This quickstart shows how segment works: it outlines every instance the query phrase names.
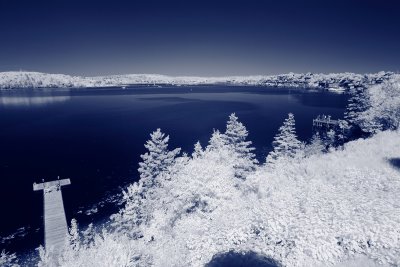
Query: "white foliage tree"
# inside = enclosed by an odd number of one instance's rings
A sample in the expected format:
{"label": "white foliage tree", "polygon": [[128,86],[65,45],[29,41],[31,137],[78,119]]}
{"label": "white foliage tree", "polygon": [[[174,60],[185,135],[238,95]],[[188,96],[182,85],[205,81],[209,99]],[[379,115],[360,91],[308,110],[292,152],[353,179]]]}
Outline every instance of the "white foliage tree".
{"label": "white foliage tree", "polygon": [[325,149],[325,146],[318,132],[312,136],[312,137],[309,143],[305,147],[305,154],[306,156],[317,155],[322,154]]}
{"label": "white foliage tree", "polygon": [[76,219],[72,219],[71,222],[71,226],[69,229],[69,236],[68,236],[70,248],[71,247],[73,251],[78,251],[80,247],[80,238],[78,224]]}
{"label": "white foliage tree", "polygon": [[[148,221],[148,217],[152,209],[152,203],[157,197],[154,192],[155,189],[161,185],[163,181],[158,181],[159,179],[168,177],[168,170],[175,162],[175,158],[180,152],[180,147],[170,151],[168,149],[169,136],[167,136],[158,129],[150,134],[151,139],[146,142],[145,146],[149,151],[140,156],[144,161],[139,163],[140,181],[129,186],[123,193],[123,200],[126,202],[124,208],[117,214],[112,216],[113,221],[113,225],[116,231],[121,232],[128,232],[129,236],[136,238],[140,237],[142,234],[140,228],[142,224]],[[179,164],[185,164],[182,159]]]}
{"label": "white foliage tree", "polygon": [[94,228],[92,223],[90,223],[87,228],[86,230],[82,231],[82,244],[85,248],[89,248],[94,244],[95,232]]}
{"label": "white foliage tree", "polygon": [[177,148],[171,151],[168,150],[168,145],[169,137],[162,133],[160,129],[158,129],[151,134],[150,133],[151,139],[146,142],[145,147],[149,150],[145,154],[141,155],[143,162],[140,162],[139,165],[140,166],[138,170],[140,174],[140,178],[145,187],[151,187],[156,184],[156,178],[161,172],[167,171],[168,167],[172,165],[174,161],[176,156],[180,153],[180,148]]}
{"label": "white foliage tree", "polygon": [[68,233],[67,238],[65,241],[65,245],[61,255],[56,258],[52,257],[53,251],[49,250],[45,251],[42,247],[39,248],[39,252],[42,264],[42,266],[62,266],[64,259],[67,260],[75,259],[81,251],[87,248],[81,245],[81,241],[80,232],[76,219],[72,219],[70,228],[68,229]]}
{"label": "white foliage tree", "polygon": [[273,151],[269,153],[266,160],[267,164],[274,164],[277,160],[288,157],[294,158],[301,148],[301,143],[298,139],[296,134],[295,125],[295,121],[293,113],[289,113],[283,124],[279,129],[278,134],[274,137],[273,146]]}
{"label": "white foliage tree", "polygon": [[336,132],[332,129],[330,129],[326,134],[325,138],[324,142],[325,140],[325,145],[328,147],[334,147],[334,146],[336,142]]}
{"label": "white foliage tree", "polygon": [[398,129],[400,124],[400,75],[395,75],[385,82],[380,84],[363,89],[355,90],[350,98],[345,115],[345,119],[352,125],[357,125],[364,133],[374,134],[380,131],[390,129]]}
{"label": "white foliage tree", "polygon": [[192,157],[195,158],[201,158],[204,154],[204,152],[200,142],[199,140],[194,146],[194,152],[192,153]]}
{"label": "white foliage tree", "polygon": [[222,149],[227,146],[225,139],[226,141],[226,139],[223,134],[221,134],[219,130],[214,130],[211,137],[209,141],[209,145],[207,147],[207,151],[218,151]]}
{"label": "white foliage tree", "polygon": [[348,101],[348,102],[344,116],[346,120],[347,121],[352,125],[360,125],[360,114],[366,110],[370,107],[370,103],[367,91],[368,90],[362,87],[358,87],[350,91],[351,95]]}
{"label": "white foliage tree", "polygon": [[246,128],[242,123],[238,121],[238,117],[233,112],[229,117],[229,119],[226,126],[226,130],[223,136],[225,143],[229,145],[237,155],[238,158],[236,164],[234,165],[235,171],[235,176],[238,178],[244,179],[248,173],[255,170],[256,165],[258,162],[254,153],[255,148],[251,146],[252,142],[247,140],[248,132]]}
{"label": "white foliage tree", "polygon": [[359,114],[358,118],[360,122],[360,126],[364,132],[375,133],[380,131],[389,129],[394,130],[399,128],[400,124],[400,76],[398,76],[385,83],[368,88],[367,97],[369,99],[370,105],[366,110]]}
{"label": "white foliage tree", "polygon": [[134,183],[127,187],[127,189],[123,191],[123,199],[125,203],[124,208],[119,211],[119,213],[115,214],[111,217],[113,221],[112,225],[116,231],[121,233],[125,232],[131,237],[136,238],[141,236],[140,225],[146,221],[145,196],[144,197],[145,192],[143,189],[143,183],[140,181]]}
{"label": "white foliage tree", "polygon": [[337,140],[340,145],[343,145],[347,139],[347,135],[350,129],[349,123],[345,120],[338,120],[338,127]]}

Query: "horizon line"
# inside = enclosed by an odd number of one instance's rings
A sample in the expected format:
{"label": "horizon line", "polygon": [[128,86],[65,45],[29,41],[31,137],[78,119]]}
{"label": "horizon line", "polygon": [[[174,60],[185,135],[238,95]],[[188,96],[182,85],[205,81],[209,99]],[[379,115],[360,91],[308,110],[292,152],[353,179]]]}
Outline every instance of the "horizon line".
{"label": "horizon line", "polygon": [[320,73],[314,72],[292,72],[292,71],[284,73],[272,74],[261,74],[239,75],[223,75],[219,76],[185,75],[173,75],[157,73],[130,73],[114,74],[90,75],[89,76],[83,75],[78,75],[62,73],[54,73],[20,69],[18,70],[0,71],[0,74],[11,73],[31,73],[31,74],[35,73],[39,74],[56,75],[63,75],[73,77],[87,78],[104,77],[116,76],[137,75],[152,75],[168,77],[179,78],[215,78],[238,77],[266,77],[292,74],[296,75],[301,74],[315,74],[319,75],[340,74],[348,74],[365,75],[382,73],[387,73],[400,74],[400,71],[386,70],[382,70],[374,72],[370,72],[360,73],[348,71],[338,72],[318,72]]}

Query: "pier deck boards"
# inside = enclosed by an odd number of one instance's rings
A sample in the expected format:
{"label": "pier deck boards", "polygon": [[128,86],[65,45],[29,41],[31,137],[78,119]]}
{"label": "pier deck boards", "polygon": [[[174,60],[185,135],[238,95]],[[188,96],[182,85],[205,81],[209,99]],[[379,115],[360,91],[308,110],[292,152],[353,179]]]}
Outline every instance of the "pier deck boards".
{"label": "pier deck boards", "polygon": [[313,122],[316,125],[325,125],[323,124],[332,125],[337,125],[339,122],[336,120],[326,120],[314,119]]}
{"label": "pier deck boards", "polygon": [[63,200],[61,190],[61,186],[70,184],[70,179],[62,179],[64,180],[59,180],[48,182],[33,185],[34,191],[43,190],[44,200],[44,233],[45,249],[53,259],[57,258],[62,249],[65,244],[66,238],[68,232],[68,228],[64,209]]}
{"label": "pier deck boards", "polygon": [[323,116],[319,115],[318,116],[316,119],[313,119],[313,127],[333,127],[339,124],[339,122],[340,121],[331,119],[331,116],[321,115]]}

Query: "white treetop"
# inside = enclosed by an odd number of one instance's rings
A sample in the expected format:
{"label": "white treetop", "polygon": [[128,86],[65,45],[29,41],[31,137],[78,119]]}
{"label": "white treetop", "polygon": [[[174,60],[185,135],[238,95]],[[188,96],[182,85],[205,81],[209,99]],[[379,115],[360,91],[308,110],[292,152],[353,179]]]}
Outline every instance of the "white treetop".
{"label": "white treetop", "polygon": [[80,247],[80,240],[78,224],[75,218],[74,217],[71,221],[71,226],[69,229],[69,235],[68,237],[71,248],[75,251],[78,251]]}
{"label": "white treetop", "polygon": [[297,138],[295,127],[295,121],[293,113],[289,113],[283,124],[279,129],[278,134],[274,137],[273,146],[273,151],[269,153],[266,159],[267,163],[273,163],[277,160],[281,158],[288,157],[294,157],[301,147],[301,142]]}
{"label": "white treetop", "polygon": [[194,152],[192,153],[192,157],[194,158],[198,158],[202,156],[204,153],[203,149],[199,140],[194,146]]}
{"label": "white treetop", "polygon": [[391,129],[392,130],[398,129],[400,125],[400,75],[392,79],[387,83],[374,86],[368,89],[367,96],[370,104],[366,110],[359,114],[358,119],[359,119],[361,128],[366,132],[373,133],[383,130]]}
{"label": "white treetop", "polygon": [[305,146],[305,155],[307,156],[316,155],[320,155],[325,150],[325,146],[318,132],[311,137],[310,143]]}
{"label": "white treetop", "polygon": [[348,102],[344,116],[347,121],[351,124],[353,125],[357,125],[361,122],[359,117],[362,112],[368,109],[370,105],[369,100],[368,93],[367,95],[367,90],[361,87],[351,91],[351,96],[348,101]]}
{"label": "white treetop", "polygon": [[169,166],[173,163],[175,158],[180,152],[180,148],[177,148],[171,151],[168,150],[168,145],[169,137],[162,133],[160,129],[158,129],[151,134],[150,133],[151,139],[146,142],[145,146],[148,150],[148,152],[142,155],[143,162],[139,162],[139,169],[140,177],[145,187],[152,187],[155,183],[155,179],[161,172],[166,171]]}
{"label": "white treetop", "polygon": [[247,141],[248,133],[247,129],[242,123],[238,121],[238,117],[233,112],[229,117],[227,124],[225,133],[223,137],[225,141],[233,150],[238,155],[238,160],[234,167],[235,167],[235,175],[236,177],[244,179],[249,171],[254,171],[255,167],[258,162],[256,158],[254,153],[251,152],[256,149],[250,145],[252,145],[252,141]]}
{"label": "white treetop", "polygon": [[207,147],[207,151],[216,150],[218,150],[226,146],[226,143],[225,138],[223,134],[221,134],[219,130],[214,130],[211,137],[209,141],[209,145]]}

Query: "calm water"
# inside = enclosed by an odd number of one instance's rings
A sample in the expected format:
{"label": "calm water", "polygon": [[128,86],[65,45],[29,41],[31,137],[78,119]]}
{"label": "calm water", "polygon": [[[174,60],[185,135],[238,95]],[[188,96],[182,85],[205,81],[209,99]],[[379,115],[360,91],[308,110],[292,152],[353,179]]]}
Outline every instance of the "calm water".
{"label": "calm water", "polygon": [[[0,231],[0,249],[5,248],[10,251],[24,251],[38,246],[42,241],[43,232],[42,219],[42,192],[32,192],[32,183],[54,179],[58,176],[71,178],[72,185],[64,188],[63,193],[67,219],[76,218],[83,225],[104,219],[117,210],[118,194],[124,186],[138,179],[137,169],[140,154],[146,152],[143,145],[149,137],[149,133],[159,127],[170,136],[170,147],[182,147],[183,151],[192,152],[193,144],[199,139],[204,146],[208,140],[214,128],[224,130],[225,123],[230,113],[235,112],[248,129],[259,159],[263,160],[270,149],[273,137],[289,111],[294,113],[299,137],[303,140],[307,140],[311,134],[312,119],[319,114],[330,114],[334,118],[342,118],[348,96],[322,92],[302,92],[298,90],[257,88],[258,87],[216,87],[165,87],[161,88],[141,87],[123,89],[101,89],[34,92],[30,91],[8,92],[0,92],[0,204],[1,210]],[[11,242],[6,239],[13,233],[17,236]]]}

